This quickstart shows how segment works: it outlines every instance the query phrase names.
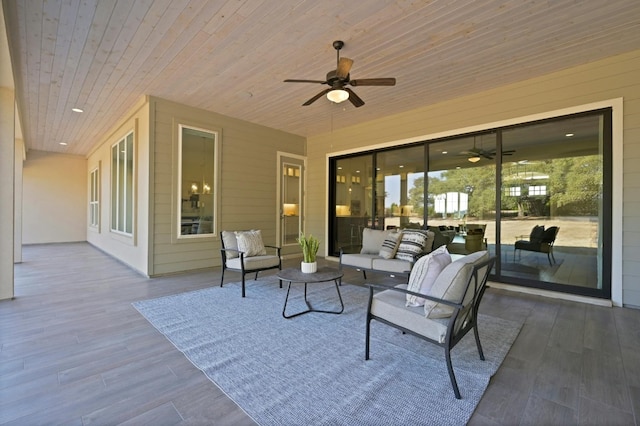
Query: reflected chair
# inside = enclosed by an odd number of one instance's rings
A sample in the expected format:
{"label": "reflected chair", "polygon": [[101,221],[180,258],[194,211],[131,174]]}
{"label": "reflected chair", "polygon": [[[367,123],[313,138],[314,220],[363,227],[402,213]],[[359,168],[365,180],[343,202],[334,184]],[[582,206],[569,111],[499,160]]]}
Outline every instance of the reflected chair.
{"label": "reflected chair", "polygon": [[[522,250],[535,252],[546,253],[548,258],[549,264],[552,266],[556,261],[553,252],[554,243],[559,231],[559,227],[553,226],[546,229],[542,226],[535,226],[530,233],[529,240],[519,240],[515,242],[514,251],[514,263],[517,250]],[[519,259],[521,256],[521,251],[519,254]]]}
{"label": "reflected chair", "polygon": [[[461,258],[447,265],[437,277],[429,294],[421,294],[407,290],[407,284],[394,287],[369,284],[370,291],[366,319],[365,361],[370,359],[370,321],[375,320],[427,341],[443,348],[449,375],[456,399],[461,399],[451,360],[451,350],[469,331],[473,330],[480,360],[485,360],[479,337],[477,320],[478,308],[486,287],[487,279],[495,261],[495,257],[489,257],[488,251],[480,251]],[[413,295],[426,300],[424,307],[406,307],[407,295]],[[374,289],[384,290],[374,294]]]}
{"label": "reflected chair", "polygon": [[[273,269],[281,270],[281,248],[276,246],[264,245],[260,236],[259,241],[254,241],[262,247],[254,247],[254,251],[243,251],[239,249],[238,236],[236,232],[232,231],[223,231],[220,233],[222,264],[222,270],[220,286],[223,286],[225,271],[229,270],[241,273],[242,279],[242,297],[245,298],[245,275],[249,273],[255,273],[254,280],[257,280],[258,272]],[[251,232],[260,235],[260,231],[240,231],[242,232]],[[282,288],[282,280],[279,280],[280,288]],[[269,249],[270,254],[266,251]],[[259,238],[255,237],[254,240]]]}

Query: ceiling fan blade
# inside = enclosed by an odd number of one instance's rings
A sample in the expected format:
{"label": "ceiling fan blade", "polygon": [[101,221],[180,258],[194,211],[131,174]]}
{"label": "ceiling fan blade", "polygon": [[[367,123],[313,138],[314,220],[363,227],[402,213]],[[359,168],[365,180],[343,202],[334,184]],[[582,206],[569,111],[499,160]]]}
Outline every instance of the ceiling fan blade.
{"label": "ceiling fan blade", "polygon": [[343,57],[339,59],[339,60],[336,72],[337,77],[343,79],[347,77],[353,64],[353,60],[345,57]]}
{"label": "ceiling fan blade", "polygon": [[303,102],[303,106],[307,106],[311,104],[320,98],[331,90],[332,90],[332,88],[328,88],[321,92],[316,95],[304,103]]}
{"label": "ceiling fan blade", "polygon": [[354,106],[355,107],[359,107],[365,104],[365,102],[349,88],[345,88],[343,89],[349,93],[349,100]]}
{"label": "ceiling fan blade", "polygon": [[302,83],[318,83],[322,84],[327,83],[326,81],[314,80],[296,79],[287,79],[283,81],[285,82]]}
{"label": "ceiling fan blade", "polygon": [[352,80],[348,83],[354,87],[357,86],[393,86],[397,83],[395,78],[372,78],[370,79],[360,79]]}

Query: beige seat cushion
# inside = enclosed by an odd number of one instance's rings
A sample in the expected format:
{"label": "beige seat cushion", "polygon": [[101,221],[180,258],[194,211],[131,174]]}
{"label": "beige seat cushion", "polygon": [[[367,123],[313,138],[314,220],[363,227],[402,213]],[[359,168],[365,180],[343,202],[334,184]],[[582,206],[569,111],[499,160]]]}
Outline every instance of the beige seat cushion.
{"label": "beige seat cushion", "polygon": [[[391,290],[385,290],[374,295],[371,307],[371,313],[376,316],[390,321],[400,326],[436,341],[442,343],[445,339],[447,327],[447,320],[432,319],[426,318],[422,307],[406,307],[406,300],[405,293]],[[406,289],[407,285],[403,284],[395,287]]]}
{"label": "beige seat cushion", "polygon": [[[251,270],[267,268],[271,267],[275,267],[279,265],[279,260],[278,256],[272,255],[263,255],[259,256],[255,256],[249,257],[244,258],[244,266],[245,270]],[[227,260],[227,268],[234,269],[241,269],[240,257],[235,257],[237,258]]]}

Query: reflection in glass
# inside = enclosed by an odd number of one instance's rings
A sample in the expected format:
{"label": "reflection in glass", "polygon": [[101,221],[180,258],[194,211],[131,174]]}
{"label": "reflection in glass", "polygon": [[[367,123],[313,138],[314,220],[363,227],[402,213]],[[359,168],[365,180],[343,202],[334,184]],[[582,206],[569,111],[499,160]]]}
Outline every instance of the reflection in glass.
{"label": "reflection in glass", "polygon": [[424,222],[424,145],[386,151],[376,155],[376,198],[381,201],[376,204],[376,214],[382,224],[379,229],[408,228],[421,228]]}
{"label": "reflection in glass", "polygon": [[430,228],[438,228],[438,234],[454,239],[447,245],[450,253],[465,254],[486,249],[495,242],[495,205],[496,135],[491,133],[463,137],[431,144],[429,146],[428,199],[428,224]]}
{"label": "reflection in glass", "polygon": [[[329,231],[334,238],[329,252],[338,255],[341,247],[348,253],[360,251],[362,227],[381,229],[422,227],[436,232],[435,245],[446,244],[450,253],[465,254],[485,249],[498,258],[492,275],[500,282],[591,296],[609,298],[611,289],[611,111],[607,109],[500,128],[392,149],[387,148],[332,159],[329,185],[334,185],[331,201],[336,212]],[[428,164],[427,183],[421,168],[423,161]],[[541,235],[534,234],[535,227],[544,228]]]}
{"label": "reflection in glass", "polygon": [[502,276],[525,280],[551,283],[555,286],[568,285],[596,289],[602,289],[603,200],[603,117],[598,114],[537,123],[503,131],[503,147],[516,152],[511,158],[503,158],[501,202],[501,226]]}
{"label": "reflection in glass", "polygon": [[302,168],[299,164],[285,163],[282,166],[282,245],[297,244],[297,239],[302,229],[301,216],[302,182],[301,180]]}
{"label": "reflection in glass", "polygon": [[337,160],[335,166],[334,192],[335,198],[334,236],[333,246],[334,250],[338,250],[342,247],[347,252],[358,252],[361,246],[362,230],[366,227],[375,227],[380,224],[372,220],[373,174],[373,158],[370,154]]}
{"label": "reflection in glass", "polygon": [[215,161],[216,133],[180,125],[180,211],[179,236],[193,236],[210,235],[214,233],[214,219]]}

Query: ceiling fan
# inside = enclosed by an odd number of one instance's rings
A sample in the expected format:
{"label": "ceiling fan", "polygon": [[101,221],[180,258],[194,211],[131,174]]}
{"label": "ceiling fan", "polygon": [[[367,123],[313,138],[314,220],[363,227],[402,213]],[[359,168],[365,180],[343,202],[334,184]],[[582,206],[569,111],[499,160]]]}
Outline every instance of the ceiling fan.
{"label": "ceiling fan", "polygon": [[348,99],[355,107],[360,107],[366,103],[354,92],[346,86],[394,86],[396,82],[396,78],[381,78],[359,79],[351,80],[349,72],[353,64],[353,60],[348,58],[340,58],[340,51],[344,45],[343,41],[338,40],[333,42],[333,46],[337,52],[337,65],[336,69],[328,72],[325,80],[287,79],[283,82],[326,84],[330,86],[304,103],[303,106],[308,106],[326,94],[328,99],[335,103],[339,103]]}
{"label": "ceiling fan", "polygon": [[[496,149],[490,150],[484,150],[482,147],[478,148],[476,146],[476,139],[474,136],[474,143],[473,148],[466,151],[462,151],[460,155],[464,155],[468,156],[468,161],[474,163],[480,161],[481,158],[492,160],[495,158],[496,153]],[[504,150],[501,155],[513,155],[515,152],[515,150]]]}

